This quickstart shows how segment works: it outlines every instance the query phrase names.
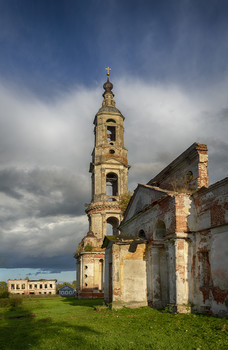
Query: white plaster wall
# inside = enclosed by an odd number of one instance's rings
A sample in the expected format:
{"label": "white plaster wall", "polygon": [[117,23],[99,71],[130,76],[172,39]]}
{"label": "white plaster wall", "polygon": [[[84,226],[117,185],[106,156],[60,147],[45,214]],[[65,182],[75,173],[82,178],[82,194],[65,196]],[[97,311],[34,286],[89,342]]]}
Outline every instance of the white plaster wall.
{"label": "white plaster wall", "polygon": [[122,296],[122,300],[127,303],[135,301],[136,302],[142,302],[147,301],[147,289],[146,266],[146,262],[141,260],[124,260],[124,287]]}

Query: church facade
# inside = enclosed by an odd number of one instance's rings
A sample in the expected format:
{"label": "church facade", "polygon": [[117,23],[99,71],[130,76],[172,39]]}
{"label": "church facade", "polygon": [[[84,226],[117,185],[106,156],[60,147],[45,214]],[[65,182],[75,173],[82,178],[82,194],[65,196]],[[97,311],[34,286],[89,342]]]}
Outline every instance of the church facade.
{"label": "church facade", "polygon": [[106,234],[116,235],[120,232],[118,228],[123,217],[120,207],[120,200],[121,196],[128,192],[128,171],[129,167],[127,159],[127,150],[124,145],[124,128],[123,126],[124,118],[120,111],[115,107],[114,95],[112,91],[113,85],[109,80],[109,70],[107,76],[107,80],[104,85],[104,89],[102,106],[96,115],[94,121],[94,132],[95,138],[90,167],[92,190],[92,199],[86,210],[89,222],[89,230],[87,234],[80,243],[76,252],[75,256],[77,263],[77,296],[80,298],[95,298],[104,296],[104,257],[105,249],[101,247]]}
{"label": "church facade", "polygon": [[155,177],[146,184],[139,184],[132,197],[120,226],[121,234],[118,236],[106,237],[102,247],[106,249],[105,256],[105,301],[111,303],[115,309],[123,306],[135,307],[149,305],[158,309],[166,307],[178,312],[196,312],[228,316],[228,177],[208,187],[208,174],[207,167],[208,163],[207,146],[199,143],[195,143],[183,153]]}

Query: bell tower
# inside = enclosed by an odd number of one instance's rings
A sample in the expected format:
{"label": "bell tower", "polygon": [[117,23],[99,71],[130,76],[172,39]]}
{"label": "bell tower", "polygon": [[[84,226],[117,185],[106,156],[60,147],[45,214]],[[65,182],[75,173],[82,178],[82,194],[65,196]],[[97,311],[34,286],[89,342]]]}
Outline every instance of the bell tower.
{"label": "bell tower", "polygon": [[127,150],[124,145],[124,130],[123,126],[124,118],[120,111],[115,107],[114,95],[112,91],[113,85],[109,80],[110,68],[106,68],[107,72],[107,80],[103,86],[104,90],[102,106],[97,113],[94,119],[94,132],[95,136],[94,147],[92,154],[92,160],[90,167],[92,190],[92,199],[86,210],[89,221],[89,231],[80,244],[75,255],[77,262],[77,287],[78,297],[103,297],[104,265],[104,249],[101,248],[103,240],[106,235],[118,234],[118,228],[122,219],[122,212],[120,208],[120,197],[128,192],[128,171],[129,167],[127,159]]}

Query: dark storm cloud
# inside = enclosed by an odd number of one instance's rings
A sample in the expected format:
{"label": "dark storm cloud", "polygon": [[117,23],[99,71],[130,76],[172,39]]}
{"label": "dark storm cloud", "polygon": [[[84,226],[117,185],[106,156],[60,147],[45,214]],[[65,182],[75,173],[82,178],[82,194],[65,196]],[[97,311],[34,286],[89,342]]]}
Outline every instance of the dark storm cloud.
{"label": "dark storm cloud", "polygon": [[0,171],[0,192],[14,199],[11,204],[13,206],[10,208],[9,200],[7,201],[6,206],[2,206],[6,211],[14,208],[14,218],[25,218],[29,215],[31,217],[39,217],[64,215],[75,216],[84,214],[83,209],[83,199],[89,197],[89,184],[87,179],[79,174],[75,174],[65,169],[58,169],[54,168],[48,169],[41,169],[37,168],[29,171],[10,167]]}
{"label": "dark storm cloud", "polygon": [[61,266],[59,257],[64,256],[65,261],[74,261],[73,254],[79,242],[88,230],[88,221],[84,214],[84,203],[90,201],[90,177],[88,173],[89,159],[93,144],[93,132],[91,127],[94,114],[94,105],[96,94],[82,88],[68,94],[60,96],[51,103],[40,100],[26,91],[18,90],[12,87],[0,86],[0,100],[2,104],[0,115],[0,199],[1,203],[0,218],[1,225],[0,234],[0,265],[6,267],[36,267]]}
{"label": "dark storm cloud", "polygon": [[[15,88],[0,87],[0,100],[2,104],[0,115],[0,196],[1,203],[0,218],[1,225],[0,236],[0,263],[2,267],[26,267],[41,268],[47,271],[72,269],[74,265],[73,254],[79,242],[88,230],[88,220],[84,214],[84,203],[90,202],[90,177],[88,170],[94,141],[93,128],[93,118],[102,102],[102,90],[81,88],[79,87],[49,102],[22,91],[16,93]],[[125,77],[113,86],[117,106],[125,117],[125,144],[128,149],[128,157],[131,168],[129,174],[129,188],[132,192],[138,182],[146,183],[195,141],[208,144],[210,179],[216,182],[227,175],[227,120],[226,115],[228,106],[226,93],[228,85],[226,80],[215,86],[205,89],[191,90],[175,84],[167,84],[149,83],[142,80]]]}

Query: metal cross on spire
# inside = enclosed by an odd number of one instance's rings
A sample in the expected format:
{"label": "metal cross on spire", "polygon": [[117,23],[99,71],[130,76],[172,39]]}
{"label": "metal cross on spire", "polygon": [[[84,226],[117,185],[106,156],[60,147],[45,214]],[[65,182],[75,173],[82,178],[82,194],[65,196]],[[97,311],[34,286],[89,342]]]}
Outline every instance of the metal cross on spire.
{"label": "metal cross on spire", "polygon": [[108,77],[109,77],[111,68],[109,67],[105,68],[106,71],[107,69],[107,74],[106,72],[107,76]]}

